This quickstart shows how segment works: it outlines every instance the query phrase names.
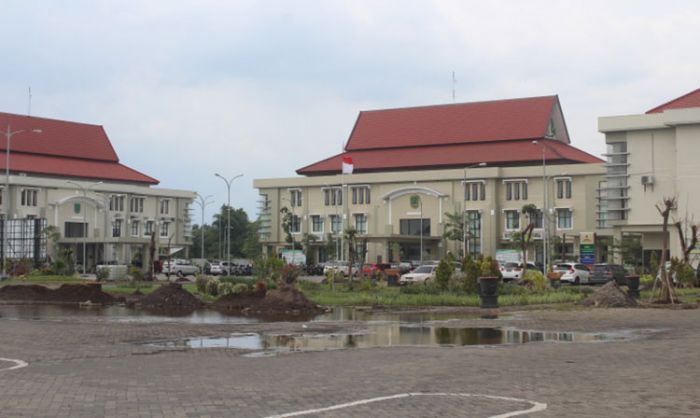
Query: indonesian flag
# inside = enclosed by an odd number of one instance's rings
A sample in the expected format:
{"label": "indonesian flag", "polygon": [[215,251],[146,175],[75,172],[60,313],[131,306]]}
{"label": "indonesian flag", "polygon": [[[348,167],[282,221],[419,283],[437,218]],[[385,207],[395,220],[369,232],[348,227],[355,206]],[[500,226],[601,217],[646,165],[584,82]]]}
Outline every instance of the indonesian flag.
{"label": "indonesian flag", "polygon": [[345,174],[352,174],[353,172],[354,166],[352,158],[348,156],[342,158],[342,173]]}

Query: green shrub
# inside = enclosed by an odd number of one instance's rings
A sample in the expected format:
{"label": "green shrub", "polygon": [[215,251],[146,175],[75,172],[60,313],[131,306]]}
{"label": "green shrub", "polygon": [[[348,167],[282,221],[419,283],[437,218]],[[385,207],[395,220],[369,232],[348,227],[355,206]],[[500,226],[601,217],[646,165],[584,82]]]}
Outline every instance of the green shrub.
{"label": "green shrub", "polygon": [[677,286],[687,288],[693,287],[695,283],[696,278],[696,274],[694,269],[688,264],[680,262],[675,268],[674,271],[677,282]]}
{"label": "green shrub", "polygon": [[276,271],[279,275],[279,281],[284,284],[290,285],[294,284],[301,273],[301,269],[293,264],[288,264],[281,267]]}
{"label": "green shrub", "polygon": [[129,269],[129,274],[134,281],[142,281],[144,277],[144,275],[142,271],[139,267],[135,266],[131,266]]}
{"label": "green shrub", "polygon": [[229,284],[231,287],[231,293],[234,294],[240,294],[249,291],[249,287],[244,283],[238,283],[234,285]]}
{"label": "green shrub", "polygon": [[209,279],[206,286],[206,292],[208,295],[216,297],[219,293],[219,284],[218,280],[213,279]]}
{"label": "green shrub", "polygon": [[540,271],[528,269],[523,276],[522,281],[525,285],[535,290],[540,291],[545,290],[547,282],[544,276]]}
{"label": "green shrub", "polygon": [[206,277],[202,276],[198,276],[195,281],[195,285],[198,293],[205,294],[207,289],[207,284],[210,279]]}
{"label": "green shrub", "polygon": [[273,255],[271,256],[261,256],[255,259],[253,263],[253,273],[256,278],[261,279],[270,279],[276,282],[279,277],[278,272],[279,269],[284,266],[284,261]]}
{"label": "green shrub", "polygon": [[526,287],[518,285],[514,283],[505,283],[498,287],[498,291],[499,295],[524,295],[534,293]]}
{"label": "green shrub", "polygon": [[371,290],[374,286],[373,281],[370,277],[366,277],[362,279],[360,283],[359,290],[363,291],[367,291]]}
{"label": "green shrub", "polygon": [[230,283],[223,282],[219,282],[218,285],[218,289],[217,291],[219,296],[225,296],[233,293],[233,287],[235,286]]}
{"label": "green shrub", "polygon": [[[98,281],[101,280],[105,280],[109,277],[110,271],[108,268],[104,267],[96,269],[96,277]],[[62,261],[58,260],[53,264],[57,265],[60,261],[62,264]]]}
{"label": "green shrub", "polygon": [[648,274],[640,276],[640,286],[650,286],[652,285],[654,280],[654,276],[650,274]]}
{"label": "green shrub", "polygon": [[233,285],[241,283],[246,284],[247,286],[252,288],[255,285],[256,279],[251,277],[234,277],[231,276],[227,277],[223,277],[219,278],[219,282],[229,283]]}
{"label": "green shrub", "polygon": [[451,263],[447,261],[446,258],[441,259],[435,272],[435,280],[436,284],[440,289],[445,290],[448,288],[448,285],[454,269]]}
{"label": "green shrub", "polygon": [[477,293],[479,284],[478,283],[478,279],[480,275],[480,268],[478,264],[468,255],[462,259],[462,271],[463,275],[462,284],[462,290],[467,293],[472,294]]}

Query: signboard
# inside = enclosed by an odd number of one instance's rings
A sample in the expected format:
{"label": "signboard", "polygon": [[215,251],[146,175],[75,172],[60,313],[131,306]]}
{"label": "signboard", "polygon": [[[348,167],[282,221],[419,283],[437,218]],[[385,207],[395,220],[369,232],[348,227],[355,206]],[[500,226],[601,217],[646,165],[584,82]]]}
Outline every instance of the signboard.
{"label": "signboard", "polygon": [[410,198],[410,206],[414,209],[418,209],[420,205],[420,196],[416,195],[412,195]]}
{"label": "signboard", "polygon": [[516,249],[497,249],[496,252],[496,259],[500,265],[509,262],[520,263],[522,256],[522,252]]}
{"label": "signboard", "polygon": [[580,263],[584,264],[589,265],[595,264],[596,260],[596,250],[594,244],[580,244],[579,250],[580,256]]}
{"label": "signboard", "polygon": [[594,245],[595,243],[595,233],[593,232],[581,232],[580,235],[580,244],[583,245]]}
{"label": "signboard", "polygon": [[306,263],[306,257],[303,251],[299,250],[283,249],[281,252],[281,258],[288,264],[302,265]]}

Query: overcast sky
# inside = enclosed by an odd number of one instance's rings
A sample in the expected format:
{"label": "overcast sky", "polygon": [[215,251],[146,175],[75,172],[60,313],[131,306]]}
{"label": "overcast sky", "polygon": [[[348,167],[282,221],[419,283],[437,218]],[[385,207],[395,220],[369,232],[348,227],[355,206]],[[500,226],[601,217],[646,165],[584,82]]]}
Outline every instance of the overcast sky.
{"label": "overcast sky", "polygon": [[[299,168],[340,152],[360,110],[435,104],[452,102],[452,71],[456,72],[456,100],[461,102],[559,94],[573,145],[597,155],[604,152],[604,137],[596,131],[597,116],[641,113],[656,105],[700,87],[700,56],[698,52],[700,1],[359,1],[184,1],[168,0],[128,1],[66,0],[58,1],[2,0],[2,24],[0,28],[0,111],[27,114],[29,85],[32,90],[31,115],[104,125],[122,162],[160,180],[162,187],[186,189],[213,196],[217,207],[226,201],[225,184],[213,175],[215,171],[229,177],[244,172],[232,189],[232,204],[255,217],[257,193],[251,184],[254,178],[289,177]],[[215,210],[209,205],[206,218]]]}

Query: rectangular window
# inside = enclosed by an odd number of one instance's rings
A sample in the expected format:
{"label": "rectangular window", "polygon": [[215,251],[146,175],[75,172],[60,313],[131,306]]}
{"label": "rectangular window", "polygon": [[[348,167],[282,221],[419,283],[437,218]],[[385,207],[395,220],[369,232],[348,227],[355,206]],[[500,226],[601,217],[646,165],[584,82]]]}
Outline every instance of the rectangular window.
{"label": "rectangular window", "polygon": [[325,206],[337,206],[342,205],[342,190],[339,188],[329,188],[324,190],[324,202]]}
{"label": "rectangular window", "polygon": [[527,200],[528,198],[528,186],[527,182],[522,182],[521,185],[521,199],[523,200]]}
{"label": "rectangular window", "polygon": [[112,223],[112,237],[121,237],[122,226],[123,220],[119,219],[115,219]]}
{"label": "rectangular window", "polygon": [[474,259],[481,253],[481,212],[474,210],[469,210],[467,213],[467,251]]}
{"label": "rectangular window", "polygon": [[311,217],[312,231],[314,233],[323,233],[324,229],[324,220],[321,216],[317,215],[312,215]]}
{"label": "rectangular window", "polygon": [[430,235],[430,218],[425,218],[423,219],[400,219],[400,235],[410,235],[417,236],[421,235],[421,226],[425,237]]}
{"label": "rectangular window", "polygon": [[506,220],[506,230],[516,230],[520,228],[520,213],[516,210],[505,210]]}
{"label": "rectangular window", "polygon": [[542,229],[543,227],[543,214],[542,210],[537,210],[537,212],[533,220],[535,230],[536,229]]}
{"label": "rectangular window", "polygon": [[520,183],[513,183],[513,199],[516,200],[520,200]]}
{"label": "rectangular window", "polygon": [[572,194],[572,183],[570,179],[557,179],[556,182],[557,191],[556,189],[558,199],[562,199],[566,198],[567,199],[571,198]]}
{"label": "rectangular window", "polygon": [[506,200],[528,200],[528,186],[527,182],[523,181],[505,181],[506,193]]}
{"label": "rectangular window", "polygon": [[34,207],[38,205],[38,189],[22,189],[21,194],[21,205],[23,206]]}
{"label": "rectangular window", "polygon": [[331,231],[333,234],[337,234],[341,232],[342,226],[342,220],[341,216],[337,215],[330,215],[331,221]]}
{"label": "rectangular window", "polygon": [[507,182],[506,185],[506,200],[512,200],[512,186],[513,184],[509,182]]}
{"label": "rectangular window", "polygon": [[149,237],[153,234],[154,230],[154,222],[152,221],[146,221],[144,225],[144,235],[148,237]]}
{"label": "rectangular window", "polygon": [[112,195],[110,196],[109,207],[110,211],[115,211],[120,212],[124,211],[124,196],[122,195]]}
{"label": "rectangular window", "polygon": [[558,229],[572,229],[572,213],[571,209],[565,208],[563,209],[557,209],[557,225]]}
{"label": "rectangular window", "polygon": [[289,190],[290,194],[290,205],[293,207],[301,207],[302,205],[302,191],[299,189],[291,189],[293,190]]}
{"label": "rectangular window", "polygon": [[471,182],[465,183],[465,200],[470,201],[485,200],[485,183],[482,181]]}
{"label": "rectangular window", "polygon": [[170,223],[168,222],[161,222],[160,227],[160,237],[168,237],[169,235],[169,227]]}
{"label": "rectangular window", "polygon": [[367,232],[367,215],[363,214],[356,214],[354,215],[355,221],[355,228],[358,234],[366,234]]}
{"label": "rectangular window", "polygon": [[64,227],[64,236],[67,238],[81,238],[87,236],[87,223],[77,222],[65,222]]}
{"label": "rectangular window", "polygon": [[135,213],[143,213],[144,209],[144,198],[140,197],[132,197],[130,200],[130,212]]}
{"label": "rectangular window", "polygon": [[290,225],[289,224],[290,233],[296,234],[301,232],[301,230],[300,217],[296,215],[292,215]]}
{"label": "rectangular window", "polygon": [[158,212],[162,215],[168,215],[169,213],[170,200],[166,199],[164,199],[160,201],[160,212]]}
{"label": "rectangular window", "polygon": [[370,191],[369,187],[363,186],[361,187],[352,187],[352,204],[370,204]]}
{"label": "rectangular window", "polygon": [[136,220],[132,220],[131,223],[131,236],[135,237],[139,236],[139,230],[140,222]]}

